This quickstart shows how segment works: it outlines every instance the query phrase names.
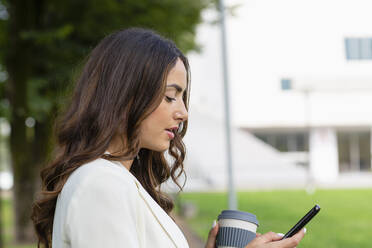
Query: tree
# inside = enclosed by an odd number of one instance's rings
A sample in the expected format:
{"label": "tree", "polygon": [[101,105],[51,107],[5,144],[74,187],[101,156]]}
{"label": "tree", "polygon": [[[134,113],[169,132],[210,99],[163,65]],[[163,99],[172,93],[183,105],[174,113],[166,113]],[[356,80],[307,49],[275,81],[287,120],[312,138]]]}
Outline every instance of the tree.
{"label": "tree", "polygon": [[2,19],[0,10],[0,64],[8,76],[5,84],[0,84],[0,115],[6,116],[11,124],[10,146],[14,178],[15,220],[16,232],[15,237],[18,242],[28,242],[33,240],[34,236],[29,216],[32,202],[34,198],[35,191],[39,186],[38,178],[40,169],[50,155],[53,145],[52,130],[54,119],[70,90],[72,78],[81,61],[100,39],[113,31],[132,26],[152,28],[165,36],[174,40],[184,52],[197,48],[195,41],[195,29],[197,24],[201,22],[201,11],[212,4],[210,0],[93,0],[89,1],[79,0],[31,0],[27,1],[15,0],[2,0],[1,5],[5,9],[7,17]]}

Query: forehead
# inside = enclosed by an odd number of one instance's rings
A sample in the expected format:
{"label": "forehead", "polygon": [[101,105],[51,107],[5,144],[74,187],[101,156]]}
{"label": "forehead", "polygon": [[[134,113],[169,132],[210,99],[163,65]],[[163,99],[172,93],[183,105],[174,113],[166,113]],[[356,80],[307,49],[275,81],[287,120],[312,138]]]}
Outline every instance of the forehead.
{"label": "forehead", "polygon": [[[187,84],[187,72],[182,60],[178,59],[175,65],[170,71],[167,77],[167,85],[172,84],[176,84],[180,86],[183,90],[186,88]],[[169,87],[168,89],[174,89],[173,87]]]}

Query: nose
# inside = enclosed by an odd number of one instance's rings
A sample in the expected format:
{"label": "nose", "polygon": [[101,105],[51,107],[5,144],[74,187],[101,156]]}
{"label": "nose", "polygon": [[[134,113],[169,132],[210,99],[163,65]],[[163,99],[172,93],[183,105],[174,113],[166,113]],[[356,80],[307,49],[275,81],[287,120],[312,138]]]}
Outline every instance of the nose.
{"label": "nose", "polygon": [[188,118],[188,112],[185,105],[183,101],[180,104],[180,105],[175,112],[175,114],[174,115],[176,120],[180,120],[182,122],[186,121]]}

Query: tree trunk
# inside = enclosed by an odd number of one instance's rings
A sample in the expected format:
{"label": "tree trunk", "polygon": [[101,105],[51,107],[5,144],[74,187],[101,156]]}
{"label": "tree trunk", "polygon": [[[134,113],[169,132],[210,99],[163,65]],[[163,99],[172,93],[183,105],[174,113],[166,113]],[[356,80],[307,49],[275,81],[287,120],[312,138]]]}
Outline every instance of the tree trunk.
{"label": "tree trunk", "polygon": [[[0,186],[0,248],[3,248],[4,246],[4,241],[3,236],[4,238],[3,221],[3,204],[2,189]],[[4,143],[2,134],[1,125],[2,124],[0,121],[0,150],[3,146],[3,142]],[[4,153],[0,152],[0,156],[3,156],[3,154]]]}
{"label": "tree trunk", "polygon": [[33,147],[33,153],[34,167],[33,169],[36,173],[36,178],[35,185],[39,190],[41,187],[41,182],[40,173],[41,169],[45,166],[49,159],[52,151],[53,145],[53,131],[54,115],[51,113],[56,113],[56,111],[52,111],[46,118],[43,122],[36,122],[35,129],[35,137]]}
{"label": "tree trunk", "polygon": [[2,204],[3,206],[2,197],[2,189],[0,186],[0,248],[3,248],[4,247],[3,242],[4,242],[3,237],[4,233],[3,232],[3,208]]}
{"label": "tree trunk", "polygon": [[27,101],[27,85],[31,72],[31,44],[22,38],[22,32],[30,29],[34,20],[32,2],[28,1],[15,0],[9,2],[9,31],[9,49],[5,57],[5,64],[9,77],[7,82],[6,93],[11,105],[11,117],[10,121],[11,125],[10,144],[12,164],[14,180],[14,186],[13,190],[14,198],[15,222],[15,234],[16,242],[21,243],[27,243],[36,239],[33,230],[30,219],[31,210],[31,206],[35,189],[35,178],[32,165],[30,140],[27,141],[25,121],[28,116],[29,112]]}

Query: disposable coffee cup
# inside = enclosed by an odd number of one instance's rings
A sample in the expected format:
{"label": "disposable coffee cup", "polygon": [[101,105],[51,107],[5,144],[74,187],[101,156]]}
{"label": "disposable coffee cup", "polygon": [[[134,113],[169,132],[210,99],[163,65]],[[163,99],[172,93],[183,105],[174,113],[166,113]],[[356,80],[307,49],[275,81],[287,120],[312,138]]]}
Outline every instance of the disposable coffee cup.
{"label": "disposable coffee cup", "polygon": [[243,248],[256,237],[256,231],[259,223],[255,215],[250,213],[241,211],[233,210],[223,210],[218,217],[218,221],[219,227],[218,235],[216,240],[216,244],[218,248]]}

